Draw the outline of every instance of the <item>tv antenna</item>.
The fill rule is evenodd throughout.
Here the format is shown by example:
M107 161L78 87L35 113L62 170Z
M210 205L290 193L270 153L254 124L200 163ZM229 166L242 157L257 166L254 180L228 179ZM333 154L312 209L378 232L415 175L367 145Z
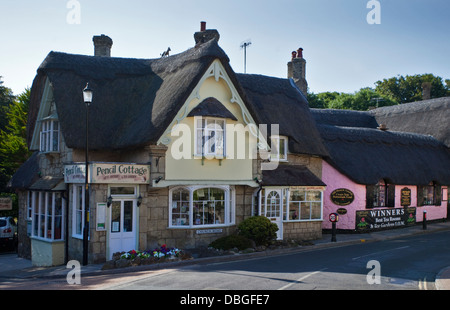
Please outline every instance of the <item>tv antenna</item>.
M244 49L244 75L246 72L246 51L247 47L251 45L252 44L250 40L247 40L242 43L241 43L240 47Z

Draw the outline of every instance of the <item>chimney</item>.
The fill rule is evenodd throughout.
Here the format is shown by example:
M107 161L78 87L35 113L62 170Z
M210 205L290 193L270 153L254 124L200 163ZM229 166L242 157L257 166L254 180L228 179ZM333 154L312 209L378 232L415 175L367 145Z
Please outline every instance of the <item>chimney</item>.
M432 88L431 82L423 82L422 85L422 100L426 100L431 99L431 86Z
M305 96L307 95L307 89L308 87L306 79L306 61L303 57L303 50L304 49L300 48L296 51L292 51L292 58L290 62L288 62L288 78L292 78L295 83Z
M113 42L111 38L103 34L100 36L95 36L93 37L94 47L94 55L96 56L107 57L111 57L111 49Z
M213 39L215 39L219 42L220 36L217 30L213 29L206 29L206 22L202 21L200 26L200 32L195 32L194 37L196 45L199 45L207 42Z

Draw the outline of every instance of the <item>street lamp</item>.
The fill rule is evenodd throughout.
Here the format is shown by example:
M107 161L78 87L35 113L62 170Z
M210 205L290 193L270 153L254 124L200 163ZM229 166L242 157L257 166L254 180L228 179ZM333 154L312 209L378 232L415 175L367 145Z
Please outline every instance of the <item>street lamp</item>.
M83 242L83 265L88 265L88 244L89 222L89 215L88 217L89 209L89 194L88 171L88 128L89 122L88 118L89 114L89 107L92 102L93 92L89 87L89 82L83 90L83 96L84 102L86 106L86 133L85 156L85 206L84 219Z

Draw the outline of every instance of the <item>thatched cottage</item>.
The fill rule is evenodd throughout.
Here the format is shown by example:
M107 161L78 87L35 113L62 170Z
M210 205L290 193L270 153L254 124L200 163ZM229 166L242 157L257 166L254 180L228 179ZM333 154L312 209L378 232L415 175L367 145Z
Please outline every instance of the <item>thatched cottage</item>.
M20 213L19 256L30 257L34 265L57 265L73 259L97 263L110 259L113 253L135 249L146 250L163 244L186 249L204 246L219 237L234 233L238 224L245 218L255 215L266 216L279 226L278 239L320 239L322 231L322 202L325 185L322 181L322 158L328 155L305 99L304 59L299 51L288 64L289 79L282 79L259 75L236 74L231 67L227 55L218 45L219 35L216 30L207 30L202 22L202 31L195 33L195 46L185 52L156 59L134 59L111 57L112 39L103 35L94 37L95 56L89 56L50 52L38 69L32 86L28 126L28 145L35 153L17 172L11 182L19 194ZM82 92L88 82L94 98L87 109Z
M450 183L450 151L443 142L429 135L411 132L393 131L391 127L401 127L405 120L392 117L386 127L386 117L378 118L382 111L376 110L366 112L342 110L311 109L319 131L330 155L323 163L322 172L322 180L327 186L324 196L323 206L324 219L332 213L340 214L336 227L340 230L365 232L380 229L397 228L422 222L425 215L427 220L439 220L446 219L448 215L448 187ZM447 138L442 132L448 129L446 123L441 123L438 118L443 114L448 114L449 107L433 111L434 118L429 107L429 101L384 108L382 112L403 110L402 117L406 114L414 115L415 126L401 128L406 131L413 127L426 127L440 139ZM323 221L323 229L330 229L332 225L329 221ZM422 110L422 119L416 114ZM410 106L416 107L410 110Z

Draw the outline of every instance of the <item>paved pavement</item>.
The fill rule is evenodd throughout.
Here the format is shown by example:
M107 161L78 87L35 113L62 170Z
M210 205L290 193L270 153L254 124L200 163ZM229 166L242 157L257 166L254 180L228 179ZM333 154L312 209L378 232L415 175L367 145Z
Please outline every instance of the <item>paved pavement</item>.
M192 260L142 266L107 270L102 270L103 264L94 264L86 266L81 266L81 275L94 275L129 272L134 270L138 271L147 270L207 262L211 262L223 260L240 259L247 257L274 255L282 253L314 249L317 248L342 246L352 244L385 240L414 235L446 230L450 230L450 221L444 222L429 223L424 231L421 225L403 228L360 234L337 234L336 241L331 241L331 234L323 234L323 238L319 240L313 241L314 245L295 248L282 249L229 256L220 256L204 258L197 258ZM66 266L48 267L33 267L31 261L23 258L20 258L14 253L0 255L0 280L6 278L16 278L20 279L33 278L65 278L72 267L68 269ZM440 271L436 278L435 285L438 290L450 290L450 261L449 266Z

